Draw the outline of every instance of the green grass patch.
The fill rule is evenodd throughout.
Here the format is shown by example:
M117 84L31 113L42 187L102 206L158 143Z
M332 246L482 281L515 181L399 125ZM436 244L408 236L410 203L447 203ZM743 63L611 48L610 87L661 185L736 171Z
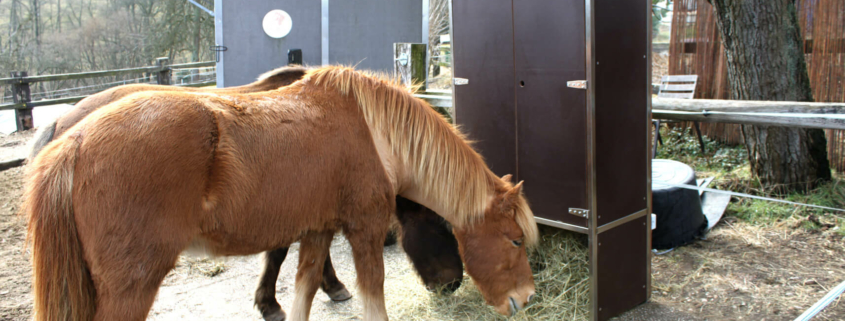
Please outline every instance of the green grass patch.
M729 146L704 137L705 153L701 152L700 145L698 140L692 129L682 128L672 129L664 127L661 130L661 134L664 144L658 147L658 152L656 158L673 159L687 164L693 167L697 173L727 173L748 165L747 150L742 146Z

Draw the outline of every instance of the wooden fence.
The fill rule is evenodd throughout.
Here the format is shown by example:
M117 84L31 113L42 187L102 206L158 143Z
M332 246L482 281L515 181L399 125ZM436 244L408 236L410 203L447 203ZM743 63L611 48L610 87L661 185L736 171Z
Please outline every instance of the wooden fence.
M88 96L86 95L56 98L33 101L32 98L30 85L34 83L52 81L92 78L111 76L120 76L130 74L147 74L154 75L156 84L171 85L171 81L173 70L213 67L217 65L215 61L178 64L169 64L169 58L157 58L155 66L78 73L50 75L28 76L27 72L11 72L10 78L0 78L0 85L6 85L11 86L13 103L0 104L0 110L15 110L17 131L33 128L32 111L35 107L77 102ZM208 81L186 84L182 84L182 86L198 87L216 85L216 81Z
M720 38L712 6L705 0L675 0L674 5L670 47L669 68L669 75L694 74L699 75L699 83L696 93L696 99L729 99L726 57ZM845 102L845 0L795 0L804 43L804 50L814 98L818 102ZM828 152L832 167L840 171L845 171L845 130L827 130ZM738 125L720 123L702 124L701 129L708 137L732 144L742 143L742 136Z

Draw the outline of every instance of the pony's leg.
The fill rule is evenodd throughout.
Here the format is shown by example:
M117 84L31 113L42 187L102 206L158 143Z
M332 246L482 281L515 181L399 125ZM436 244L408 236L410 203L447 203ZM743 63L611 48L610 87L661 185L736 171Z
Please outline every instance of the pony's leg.
M255 305L262 314L262 317L267 321L279 321L285 319L285 314L275 297L275 285L280 271L280 267L284 261L288 252L288 248L280 248L275 250L265 252L265 265L261 275L255 295ZM331 261L330 255L327 254L323 270L323 276L321 284L321 288L332 300L337 302L349 300L352 296L343 283L337 277Z
M347 238L352 248L358 281L359 290L364 306L364 321L383 321L388 320L384 299L384 280L383 243L387 232L386 229L382 232L370 233L363 232L351 233L347 233Z
M287 247L265 252L265 264L259 280L259 284L255 294L255 305L261 313L263 318L267 321L280 321L285 320L286 315L277 301L275 297L275 287L281 266L286 257L288 251Z
M349 300L352 296L345 286L337 277L331 261L330 254L327 254L323 269L321 287L322 290L329 296L331 300L337 302Z
M307 321L309 316L313 298L321 282L324 265L334 233L333 232L310 232L301 239L300 244L300 253L298 269L295 282L295 296L290 320L295 321Z
M92 266L90 270L97 294L96 312L93 321L109 321L114 320L141 321L145 320L152 306L159 287L167 274L175 265L182 247L176 246L169 248L158 247L152 244L136 244L139 246L128 250L125 256L115 257L111 259L99 259L97 266Z

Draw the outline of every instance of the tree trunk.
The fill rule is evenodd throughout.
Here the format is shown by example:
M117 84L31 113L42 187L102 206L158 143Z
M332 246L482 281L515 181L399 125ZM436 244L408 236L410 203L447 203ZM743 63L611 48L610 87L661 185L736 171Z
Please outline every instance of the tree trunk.
M9 42L8 47L11 54L13 47L12 41L16 34L18 25L18 12L17 14L18 2L20 0L12 0L10 11L9 26L9 33L8 40Z
M793 0L709 0L714 7L727 58L728 75L732 100L809 101L813 101L804 55L796 8ZM826 140L823 130L743 125L742 130L753 173L765 187L773 188L781 192L807 190L815 187L819 182L829 180L831 176L826 148Z
M61 4L61 0L57 0L57 19L56 24L58 32L59 33L63 32L62 31L62 24L61 26L62 21Z
M200 43L202 27L200 18L201 13L199 8L193 7L193 23L195 27L194 40L192 59L193 62L198 62L200 58Z

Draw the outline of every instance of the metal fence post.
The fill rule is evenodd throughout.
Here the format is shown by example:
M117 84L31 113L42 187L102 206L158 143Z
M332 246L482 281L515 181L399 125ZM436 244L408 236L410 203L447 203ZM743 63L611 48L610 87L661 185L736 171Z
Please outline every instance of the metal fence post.
M156 64L159 69L156 75L157 84L162 85L171 85L171 79L172 71L169 65L169 58L167 57L156 58Z
M29 83L23 80L28 76L28 72L22 71L20 72L11 72L10 75L13 78L18 78L18 81L12 85L12 94L14 103L23 103L25 104L24 108L15 109L16 127L18 131L24 131L33 128L32 107L25 105L31 101L31 93Z

